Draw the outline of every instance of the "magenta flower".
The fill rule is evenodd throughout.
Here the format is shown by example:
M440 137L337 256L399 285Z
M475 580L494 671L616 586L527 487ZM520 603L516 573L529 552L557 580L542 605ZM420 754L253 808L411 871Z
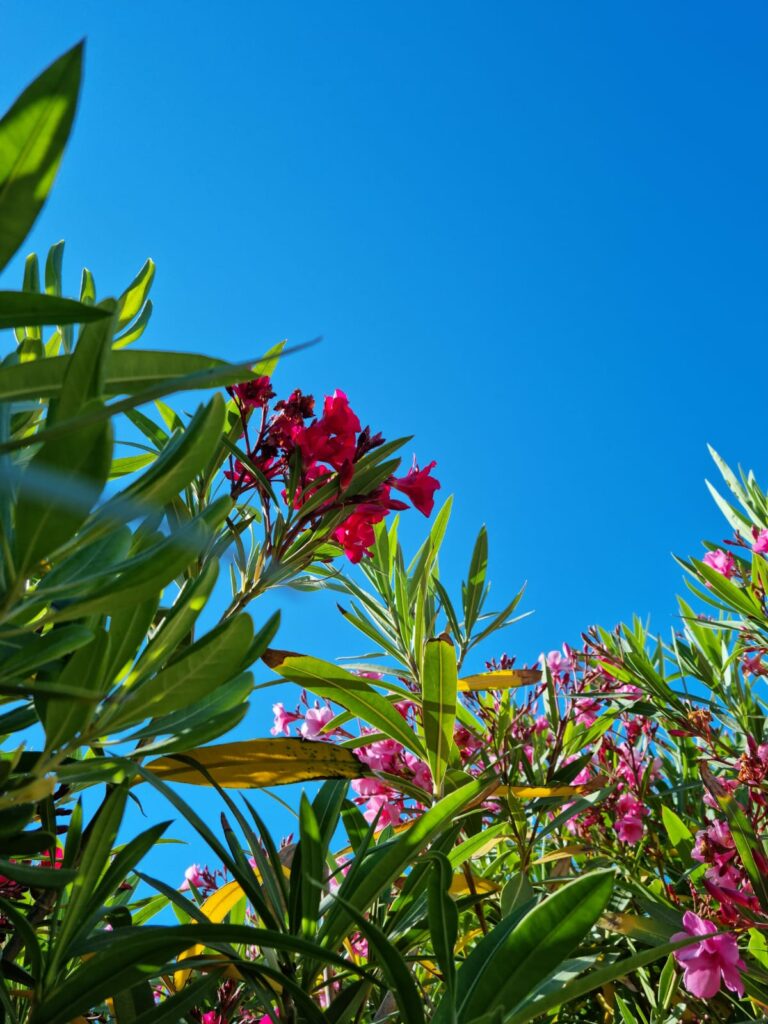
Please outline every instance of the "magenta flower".
M619 816L614 824L619 840L625 843L636 843L641 839L644 831L643 817L648 814L647 809L629 793L624 793L619 798L615 807Z
M438 480L430 476L431 470L436 466L436 462L432 461L421 470L414 460L412 468L404 478L391 478L390 483L392 487L406 494L416 509L428 517L432 512L434 505L434 493L441 486Z
M757 532L753 542L752 549L754 553L768 553L768 529L764 529L758 532Z
M736 568L736 561L731 553L720 548L707 552L703 559L703 563L729 579L735 574Z
M701 999L712 999L720 990L721 984L742 998L744 994L744 984L739 972L746 969L746 964L741 960L735 936L727 933L711 934L717 931L717 926L688 910L683 917L683 926L685 930L672 936L672 942L697 935L710 937L674 952L675 959L684 969L684 985L691 994Z

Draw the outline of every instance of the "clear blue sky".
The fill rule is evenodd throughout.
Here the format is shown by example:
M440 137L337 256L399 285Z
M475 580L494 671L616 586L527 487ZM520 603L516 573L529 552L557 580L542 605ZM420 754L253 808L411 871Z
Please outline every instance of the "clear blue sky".
M610 626L638 611L665 632L673 623L679 573L670 553L699 553L699 538L726 534L702 481L713 473L705 442L766 477L763 381L766 342L768 19L765 3L660 2L316 3L59 3L5 5L0 42L3 106L40 69L81 36L89 37L80 116L54 193L32 237L38 250L63 237L72 292L83 261L93 270L101 294L119 292L147 255L158 263L153 324L141 344L209 352L240 360L285 336L295 343L322 333L325 344L283 364L276 385L322 393L341 386L362 418L390 436L412 432L419 460L436 459L443 489L457 497L443 568L455 583L480 523L488 523L494 590L500 601L528 578L527 608L537 612L498 646L526 661L594 623ZM282 645L330 657L358 652L362 646L325 601L287 595ZM266 731L267 716L252 715L243 734ZM411 514L414 540L424 524Z

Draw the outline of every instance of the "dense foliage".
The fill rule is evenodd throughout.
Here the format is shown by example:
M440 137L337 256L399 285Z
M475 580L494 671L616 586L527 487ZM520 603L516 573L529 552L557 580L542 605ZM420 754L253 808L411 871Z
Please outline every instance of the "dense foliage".
M410 561L398 541L399 514L412 506L431 517L439 484L430 464L401 471L396 442L364 426L342 391L318 404L297 389L277 401L272 379L282 345L236 366L214 357L137 349L151 315L151 260L117 299L97 300L94 276L84 269L78 300L62 297L62 243L44 261L27 257L22 291L0 291L0 326L14 331L0 367L0 882L0 1013L5 1022L61 1024L73 1021L340 1024L392 1020L415 1024L522 1024L532 1020L654 1022L763 1020L768 1009L768 851L765 844L768 753L761 685L768 672L768 499L751 475L736 478L715 455L733 502L712 491L728 523L729 538L682 564L690 593L670 640L650 635L639 621L610 631L596 627L526 668L498 652L498 633L514 622L523 591L490 611L487 536L479 531L458 596L440 582L439 553L451 513L448 500ZM78 46L41 74L0 121L0 270L22 246L52 184L76 110L82 52ZM338 592L342 616L367 639L368 655L340 665L278 647L278 616L252 620L255 599L277 586ZM125 808L142 786L193 826L209 850L208 863L189 865L183 885L143 874L141 860L173 826L167 820L126 835ZM270 737L232 742L226 736L244 717L256 679L297 685L296 705L275 704ZM245 791L292 782L312 783L297 805L295 835L274 838ZM214 787L221 802L220 822L203 820L178 785ZM187 417L172 395L202 393L202 405ZM484 672L467 671L468 656L488 658Z

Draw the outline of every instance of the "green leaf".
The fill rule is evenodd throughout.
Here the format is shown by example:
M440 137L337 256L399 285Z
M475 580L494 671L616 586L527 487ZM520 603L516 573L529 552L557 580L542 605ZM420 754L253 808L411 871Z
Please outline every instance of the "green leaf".
M368 961L370 966L380 966L384 978L393 994L399 1011L398 1020L405 1024L424 1024L424 1013L422 1000L407 964L400 953L380 928L356 909L337 895L335 898L349 915L368 942Z
M33 456L20 480L16 511L15 553L18 571L22 573L36 565L43 558L71 539L87 518L91 508L108 479L112 453L112 426L107 422L87 427L66 438L48 440ZM76 489L83 483L82 494ZM71 489L66 486L70 482L74 485Z
M201 380L193 382L204 387L207 374L218 371L226 371L232 364L202 355L173 352L142 350L112 350L107 361L104 384L104 390L106 395L139 394L154 385L172 382L191 375L202 375ZM53 358L0 367L0 399L7 401L36 400L55 397L61 389L72 355L64 355ZM240 375L247 375L246 369L239 369Z
M50 889L61 889L73 881L76 875L76 871L61 868L39 867L33 867L0 858L0 873L11 879L31 888Z
M425 742L435 793L440 794L453 742L458 680L456 653L452 642L446 638L437 638L427 641L422 683L422 707Z
M505 1024L526 1024L535 1019L540 1019L543 1015L560 1006L579 999L592 992L660 959L679 949L696 941L696 937L690 937L684 940L665 943L623 959L616 961L610 965L590 972L583 977L574 979L559 989L515 1008L505 1019Z
M107 481L112 451L111 427L106 421L84 428L68 438L49 440L43 444L30 461L20 483L16 513L16 545L17 563L20 572L36 564L41 558L69 540L86 518L90 509L89 503L83 504L57 501L35 476L38 469L43 477L52 471L92 486L96 496ZM91 402L97 403L102 381L104 355L112 335L113 318L112 314L107 319L84 327L74 353L69 359L59 401L49 409L49 421L76 415ZM114 304L104 305L110 314L114 313Z
M90 643L95 635L93 630L81 623L54 628L42 635L36 634L22 638L16 653L10 654L9 649L13 644L9 641L4 642L5 649L0 667L0 678L18 678L28 675L40 667L74 652Z
M103 319L110 315L109 310L100 307L88 306L76 301L49 295L26 292L0 291L0 329L16 327L21 328L47 325L82 324Z
M242 614L221 624L188 648L154 677L132 688L119 703L114 713L108 716L105 723L111 730L154 716L161 710L164 715L190 706L221 684L239 674L243 667L243 661L253 636L252 622L248 614Z
M148 981L143 980L117 994L113 999L114 1015L118 1024L133 1024L139 1016L154 1011L155 1003L152 989Z
M173 963L175 957L184 950L197 944L227 951L232 943L311 956L346 972L351 970L364 976L366 972L338 955L320 949L305 940L265 929L234 925L207 925L198 923L166 927L150 926L120 929L118 942L114 933L93 934L76 950L79 954L90 952L94 953L62 981L58 980L44 991L30 1018L30 1024L68 1024L73 1018L146 977L157 976ZM189 960L187 965L194 966L195 960Z
M506 881L502 890L500 900L500 908L502 917L506 917L536 897L535 893L525 873L521 871L514 874Z
M48 67L18 98L0 122L0 270L6 265L27 236L43 205L52 185L72 126L80 85L83 44L79 43Z
M103 667L104 682L106 687L125 673L143 646L153 624L159 603L159 595L155 595L146 601L138 603L115 612L110 619L108 656Z
M152 285L155 272L155 263L149 258L118 300L119 314L117 330L120 331L127 327L141 311Z
M69 945L81 927L89 907L98 882L108 865L111 852L123 815L128 794L128 784L124 783L107 794L98 811L89 835L66 906L66 911L57 931L57 940L50 956L46 979L51 980L56 977L58 968L67 958Z
M109 680L105 679L102 668L109 644L108 634L100 628L91 643L75 652L57 678L51 681L53 687L61 686L64 692L69 688L78 686L92 693L91 707L84 703L46 697L36 697L36 706L46 734L46 750L55 750L66 747L77 733L83 734L89 726L94 708L108 686Z
M418 854L445 828L451 826L458 815L483 797L496 784L480 779L473 779L443 798L420 817L386 849L381 851L369 868L364 861L360 871L350 872L342 882L339 895L360 912L364 912L377 897L402 873ZM327 913L322 926L320 936L324 945L333 949L340 942L351 924L351 918L341 906L335 905Z
M682 861L689 866L691 862L691 853L694 842L694 838L691 832L674 810L663 803L661 809L663 825L666 830L670 845L677 849Z
M200 406L185 429L177 432L167 443L150 468L138 479L116 495L102 510L101 516L110 516L114 507L124 501L140 501L150 508L159 508L175 498L194 478L202 469L218 446L224 426L225 404L221 395L215 395L206 405Z
M467 1024L475 1018L500 1007L509 1012L527 999L548 975L568 957L593 926L604 909L612 892L614 876L612 871L594 871L569 883L536 906L520 920L514 914L501 922L475 948L457 974L456 1003L458 1024ZM449 1018L441 1003L434 1019L441 1023Z
M450 894L450 890L453 874L450 862L444 855L433 851L431 855L433 860L427 887L428 918L431 939L435 957L442 972L449 995L445 997L451 999L450 993L454 990L456 968L455 963L455 947L458 933L459 915L457 907Z
M121 334L114 339L113 348L123 348L137 340L143 335L150 320L153 312L153 304L150 299L146 301L139 315L131 326Z
M482 526L480 530L474 547L469 569L468 579L462 588L462 593L464 613L464 627L466 636L470 636L482 607L485 591L488 557L488 544L486 527Z
M299 828L301 859L301 873L299 881L301 910L301 934L310 940L316 933L319 915L319 908L324 882L324 870L325 864L318 821L312 806L303 792L300 799L299 818Z
M133 684L163 664L192 631L199 616L205 607L218 577L218 562L212 559L208 561L200 572L185 582L172 607L147 644L130 676L129 683Z
M165 586L181 574L207 545L211 538L211 530L221 523L232 507L231 498L224 497L211 504L201 514L177 529L170 535L121 563L106 570L81 579L81 584L88 585L87 593L80 599L60 608L51 617L61 621L93 612L113 614L118 610L150 598L163 590Z

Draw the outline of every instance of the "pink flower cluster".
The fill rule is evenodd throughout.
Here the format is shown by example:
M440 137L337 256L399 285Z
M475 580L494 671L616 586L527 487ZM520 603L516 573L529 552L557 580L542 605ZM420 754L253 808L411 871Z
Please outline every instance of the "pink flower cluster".
M374 527L392 511L408 508L407 504L392 497L393 490L402 492L420 512L429 516L434 506L434 494L441 484L431 475L435 462L421 469L415 464L403 478L393 476L370 493L356 495L351 489L356 465L361 458L385 441L380 433L372 435L369 426L363 429L344 392L337 390L325 397L321 417L314 416L315 399L295 389L287 399L277 402L270 414L269 403L274 394L269 377L260 377L228 389L238 406L249 463L259 472L254 472L240 460L233 459L225 473L231 484L234 497L252 488L267 495L264 484L283 480L282 497L290 509L300 511L325 484L336 484L326 499L307 513L305 528L314 529L323 513L343 509L350 512L331 534L353 564L370 554L374 541ZM259 424L257 430L249 433L250 419L255 412Z
M294 723L301 722L297 732L305 739L321 739L328 738L328 734L323 733L324 728L334 719L335 713L327 702L322 705L316 700L310 708L305 692L301 696L307 707L303 715L297 707L297 712L290 712L286 710L282 702L275 703L273 707L274 723L270 731L275 736L281 734L290 735L290 728Z
M223 880L224 874L222 870L211 871L207 866L203 867L198 864L192 864L185 871L184 881L181 886L181 891L185 891L193 887L202 894L206 895L216 890L219 886L219 877Z
M357 756L374 771L402 778L428 793L432 791L432 779L428 766L396 740L382 739L356 749ZM375 778L366 777L352 782L352 788L357 794L355 802L365 806L364 815L367 821L372 822L378 819L379 828L399 824L408 813L422 811L425 805L414 801L407 802L406 797L395 788ZM401 713L407 718L410 701L398 706ZM374 732L364 728L362 734Z

